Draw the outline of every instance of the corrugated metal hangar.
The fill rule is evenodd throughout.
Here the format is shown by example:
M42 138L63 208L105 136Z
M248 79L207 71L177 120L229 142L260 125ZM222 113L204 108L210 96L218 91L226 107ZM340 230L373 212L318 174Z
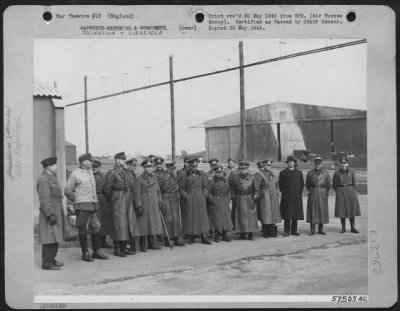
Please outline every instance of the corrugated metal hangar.
M246 110L247 149L248 159L253 161L269 157L279 161L285 159L289 155L293 155L294 150L306 150L313 153L317 153L326 159L334 152L349 152L361 159L366 159L367 152L366 111L362 110L328 107L278 101ZM206 148L208 158L214 157L224 160L231 158L238 159L240 155L240 113L238 112L207 121L194 127L204 127L206 136Z

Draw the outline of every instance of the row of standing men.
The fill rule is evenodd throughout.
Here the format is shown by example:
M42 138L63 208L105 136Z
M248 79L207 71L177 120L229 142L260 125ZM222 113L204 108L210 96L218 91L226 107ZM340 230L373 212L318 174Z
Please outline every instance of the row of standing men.
M286 162L288 167L279 173L279 180L272 170L272 159L257 162L260 171L250 174L248 161L239 161L239 167L236 171L230 158L225 169L218 163L218 159L210 159L210 171L204 172L197 168L199 161L197 157L185 158L185 166L175 173L175 162L166 162L160 157L150 156L140 164L145 171L139 176L135 175L136 159L127 159L124 152L116 153L114 167L106 173L101 172L101 161L92 158L91 154L85 154L79 157L80 167L74 170L69 177L63 194L73 203L83 260L90 262L94 259L109 259L99 248L112 246L107 243L106 236L109 235L113 241L114 254L121 257L136 254L136 239L141 251L160 248L155 242L155 237L164 237L166 246L185 246L180 237L185 236L190 244L199 236L203 244L211 244L207 234L213 234L215 242L224 241L231 242L228 233L233 230L240 234L240 239L254 240L254 232L258 231L258 220L262 225L263 237L277 237L277 223L284 219L284 236L299 235L296 221L304 219L302 197L304 184L309 192L307 208L307 220L310 224L310 235L315 234L315 225L318 224L318 233L323 234L323 224L329 223L328 206L328 192L331 186L329 174L322 166L322 160L319 156L315 160L315 168L308 172L305 184L302 172L296 168L296 159L289 157ZM50 158L42 161L44 171L38 182L38 191L41 204L39 235L42 245L42 265L43 269L58 270L63 264L55 260L58 244L61 240L59 213L56 208L49 207L49 196L56 194L56 201L62 198L61 190L54 191L57 178L50 178L57 158ZM355 172L348 168L348 159L344 158L340 160L341 168L335 172L333 179L333 187L336 191L335 216L341 218L342 226L341 232L345 232L345 218L350 218L351 232L358 233L354 225L354 216L361 215L355 188ZM87 236L89 232L91 236L93 251L91 256L88 251ZM43 191L47 184L51 191Z

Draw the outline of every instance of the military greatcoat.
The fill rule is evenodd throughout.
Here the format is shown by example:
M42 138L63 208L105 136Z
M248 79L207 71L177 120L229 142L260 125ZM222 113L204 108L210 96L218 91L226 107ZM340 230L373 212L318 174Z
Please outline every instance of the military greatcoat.
M111 205L112 223L112 227L111 238L116 241L128 241L131 237L135 235L137 228L136 217L133 208L131 181L131 177L125 168L115 165L113 169L108 173L107 173L103 188L103 191L106 198Z
M182 174L179 180L179 187L182 200L183 198L182 217L182 229L184 234L194 235L205 234L210 229L206 206L207 188L208 179L205 173L196 169L188 169L185 174Z
M63 194L56 177L45 171L43 171L37 182L37 191L40 203L39 226L39 242L42 244L46 244L61 243L63 240L63 222L61 209L63 208L62 204ZM49 219L51 215L56 215L56 224L51 226Z
M214 176L208 183L208 198L207 196L209 216L214 229L220 231L224 230L227 231L231 231L233 226L231 221L230 208L229 201L230 203L230 189L226 178Z
M154 174L149 174L145 171L138 177L136 185L135 200L136 206L142 206L143 210L143 215L138 218L138 223L140 236L151 235L159 235L163 234L163 229L160 214L160 204L162 200L161 194L157 178Z
M257 209L255 203L253 199L259 197L259 192L255 185L254 178L250 173L245 174L237 173L235 174L231 174L229 181L230 188L232 193L232 207L235 213L234 222L235 220L235 231L242 233L248 233L257 231L258 229Z
M355 189L356 183L356 179L355 172L350 169L346 170L338 169L334 174L332 182L332 186L336 192L335 211L335 217L346 218L350 218L361 215L359 203L357 193Z
M99 214L98 212L99 219L101 223L101 228L99 234L103 236L110 235L112 228L112 219L111 208L110 204L106 199L103 192L103 188L106 176L103 172L98 171L94 174L96 186L96 190L98 201L99 209L98 207Z
M319 170L313 169L307 173L306 180L306 187L309 192L308 196L307 209L307 222L313 224L325 224L329 223L328 202L328 198L330 186L331 186L329 173L323 169Z
M257 206L258 218L262 224L275 224L281 222L281 217L279 203L279 199L278 184L277 179L272 171L259 170L254 176L256 187L260 189L260 195L261 199L257 201Z
M162 197L162 202L163 206L162 213L168 233L170 238L177 237L181 235L181 218L179 202L179 196L177 179L176 175L172 172L163 170L161 172L155 171L159 184Z

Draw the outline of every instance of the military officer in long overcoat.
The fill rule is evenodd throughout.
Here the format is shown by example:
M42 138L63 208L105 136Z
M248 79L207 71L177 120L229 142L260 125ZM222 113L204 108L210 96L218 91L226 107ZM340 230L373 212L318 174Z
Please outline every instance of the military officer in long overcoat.
M355 188L356 186L356 175L353 169L349 169L349 162L348 158L342 158L339 160L341 168L335 172L333 177L332 184L333 187L336 192L335 211L335 217L340 217L341 219L342 228L341 233L346 232L345 223L346 218L349 218L350 223L351 227L351 232L356 233L360 233L355 227L355 216L359 216L361 215L357 192Z
M243 160L239 162L239 171L228 180L232 195L232 205L235 212L235 230L240 233L240 239L246 239L246 233L248 240L254 240L254 234L258 229L257 211L255 201L259 200L259 191L256 187L254 177L249 170L250 163Z
M160 157L155 159L156 168L155 173L158 180L162 197L162 213L168 234L166 232L164 237L165 245L169 246L171 242L168 240L168 236L173 242L175 246L184 246L185 244L178 240L181 234L181 220L179 202L179 195L177 178L174 172L175 166L175 162L171 161L165 163L166 169L163 168L164 159Z
M210 170L206 172L206 175L208 179L208 182L210 182L213 178L215 174L214 172L214 168L217 166L218 166L219 161L217 158L213 158L208 161L210 168ZM210 227L209 233L209 237L212 238L214 234L214 228L212 220L211 221L210 207L207 201L207 211Z
M136 168L137 159L133 157L134 158L127 159L125 163L125 168L129 175L129 188L132 190L128 194L131 198L133 203L130 207L134 209L134 211L130 217L135 218L135 225L131 232L130 237L129 246L130 244L129 250L134 253L136 253L136 239L140 236L139 229L137 224L137 220L142 214L142 208L137 209L135 201L136 189L137 178L135 170Z
M138 177L136 185L135 202L137 206L142 206L143 210L143 215L138 219L138 223L140 236L139 242L141 251L146 251L146 238L147 236L148 249L158 250L161 248L156 245L154 236L163 234L163 229L160 214L160 210L162 202L161 194L157 178L153 172L153 163L147 159L140 164L144 168L144 172Z
M63 204L62 206L63 193L57 179L57 157L51 157L43 160L41 163L44 169L37 181L37 191L40 203L39 224L39 241L42 245L42 269L49 270L59 270L64 264L55 259L58 251L58 246L63 240L62 213Z
M306 178L306 187L309 192L308 196L307 207L307 215L306 219L308 223L310 223L310 235L315 235L315 224L318 224L318 233L323 235L327 234L323 230L323 224L329 223L328 201L329 191L331 185L329 173L323 168L322 161L322 157L318 155L314 158L315 167L307 173Z
M256 186L256 188L260 189L260 200L257 201L257 206L258 218L262 225L263 231L263 236L267 238L270 237L277 237L277 226L276 224L281 222L281 217L279 203L279 195L277 177L272 170L272 159L268 159L261 161L262 164L260 170L254 175Z
M281 216L284 220L284 235L285 237L289 236L289 233L296 236L300 235L297 230L297 226L298 220L304 220L302 193L304 186L304 178L302 172L296 168L297 160L292 156L288 156L286 163L287 163L288 167L281 171L279 175L279 188L282 195L280 204Z
M230 200L230 188L227 180L224 175L224 171L222 165L218 165L213 168L215 174L214 174L213 178L208 182L208 194L207 198L208 204L208 209L210 217L213 227L215 231L215 242L219 242L221 235L223 241L231 242L227 234L227 233L232 230L233 225L232 224L230 216L230 208L229 204Z
M179 187L181 198L183 198L182 217L182 227L184 234L190 236L190 243L195 243L195 235L200 235L203 244L211 244L206 235L209 230L209 224L206 205L207 189L207 177L205 173L197 169L198 163L198 158L194 157L189 159L189 165L190 165L185 174L182 174L179 183Z
M89 152L79 157L80 166L72 172L67 181L64 191L65 196L71 201L73 202L75 213L77 214L76 223L79 230L79 239L82 252L82 261L93 262L94 258L103 260L108 259L108 256L102 253L100 249L100 237L99 233L101 228L101 223L98 216L98 210L99 208L96 190L96 184L92 168L93 157ZM88 233L90 233L91 237L93 252L92 256L88 253L87 238ZM91 232L87 232L89 228Z
M131 177L125 166L126 157L125 152L119 152L114 157L115 164L113 168L106 176L103 188L104 195L111 206L112 220L112 230L111 234L114 244L114 256L125 257L127 255L132 255L135 253L127 249L127 244L136 231L137 224L135 214L133 208Z
M99 210L98 216L101 223L101 226L99 234L102 248L113 248L113 246L107 243L107 236L109 236L111 232L111 209L103 193L103 187L105 179L105 174L101 170L102 162L94 158L92 165L93 173L95 178L96 186L96 191L98 200Z

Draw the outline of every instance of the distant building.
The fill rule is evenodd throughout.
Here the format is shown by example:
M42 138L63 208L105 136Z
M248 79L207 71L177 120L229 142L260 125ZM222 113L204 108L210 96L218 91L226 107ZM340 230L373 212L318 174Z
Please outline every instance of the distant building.
M323 158L328 158L332 152L339 152L344 151L349 152L362 159L366 159L367 153L366 111L362 110L328 107L285 102L275 102L246 110L247 158L253 161L270 157L278 161L285 160L288 155L293 155L295 150L304 150L320 154ZM229 158L240 159L240 113L238 112L207 121L194 127L204 127L206 136L206 158L216 157L223 161Z
M73 144L67 141L65 141L65 147L66 163L69 164L73 164L77 163L77 152L76 145Z
M58 169L57 178L63 189L66 179L66 168L65 145L64 111L65 103L57 89L42 84L35 80L33 83L33 152L34 206L38 208L39 204L36 188L36 181L42 172L43 168L40 162L45 158L55 156L58 158ZM37 209L34 210L38 213Z

